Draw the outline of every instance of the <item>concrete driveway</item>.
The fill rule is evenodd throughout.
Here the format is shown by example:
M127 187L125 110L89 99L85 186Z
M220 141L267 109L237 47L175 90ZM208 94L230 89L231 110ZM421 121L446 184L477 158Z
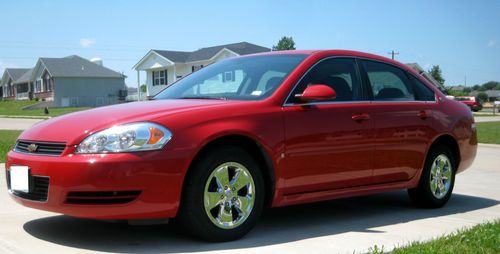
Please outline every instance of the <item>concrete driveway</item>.
M432 210L414 208L408 199L405 190L369 196L337 200L320 203L273 209L266 212L254 230L242 240L226 243L212 244L198 241L182 234L172 225L130 226L124 223L116 223L79 219L22 207L10 199L6 191L3 164L1 165L0 188L0 253L92 253L101 252L124 253L180 253L203 252L226 253L343 253L364 252L374 245L385 246L385 250L416 240L427 240L466 227L500 218L500 159L500 146L488 145L481 145L475 162L469 170L457 176L455 191L448 204L444 208Z

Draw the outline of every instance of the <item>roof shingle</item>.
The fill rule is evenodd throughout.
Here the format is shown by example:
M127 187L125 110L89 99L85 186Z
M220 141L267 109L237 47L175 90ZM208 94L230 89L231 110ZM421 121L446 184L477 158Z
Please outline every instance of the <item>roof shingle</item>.
M66 57L62 58L40 58L40 60L51 75L53 77L84 77L107 78L122 78L126 77L122 74L95 63L83 58L76 55Z
M210 59L223 49L225 48L234 52L240 55L244 55L265 52L271 51L271 49L253 44L246 42L241 42L237 43L223 45L203 48L192 52L175 51L157 50L151 50L170 60L174 62L178 62L182 63L206 60Z

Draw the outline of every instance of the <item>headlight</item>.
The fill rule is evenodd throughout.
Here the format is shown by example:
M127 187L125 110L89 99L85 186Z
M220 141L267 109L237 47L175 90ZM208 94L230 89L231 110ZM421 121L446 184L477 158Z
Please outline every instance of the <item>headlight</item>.
M120 125L92 134L80 143L77 148L76 153L82 154L95 153L108 153L129 152L153 150L161 149L172 137L172 133L164 127L154 123L142 122L135 123Z

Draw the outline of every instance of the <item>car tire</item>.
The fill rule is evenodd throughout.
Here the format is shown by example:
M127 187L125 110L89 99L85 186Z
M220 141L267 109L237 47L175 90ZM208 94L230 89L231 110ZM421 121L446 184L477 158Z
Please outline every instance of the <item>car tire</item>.
M177 218L179 225L189 233L204 240L214 242L221 242L239 239L249 232L256 223L262 212L264 205L264 184L261 170L255 160L245 149L235 146L224 146L207 151L200 155L190 169L186 179L179 211Z
M408 189L408 193L411 200L417 205L421 207L432 208L438 208L444 206L449 199L452 193L455 181L456 165L454 158L449 148L442 145L440 145L433 148L429 153L426 159L424 167L422 171L418 186L412 189Z

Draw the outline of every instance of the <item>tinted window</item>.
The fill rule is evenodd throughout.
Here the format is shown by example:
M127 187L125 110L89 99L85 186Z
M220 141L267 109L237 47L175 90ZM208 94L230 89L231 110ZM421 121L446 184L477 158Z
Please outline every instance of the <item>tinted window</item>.
M368 76L369 81L371 85L374 100L379 101L411 101L415 100L412 87L404 71L400 69L387 64L369 61L363 61L363 65Z
M193 98L210 99L259 100L267 97L275 91L287 76L307 55L289 54L291 55L276 55L254 56L228 59L205 67L189 75L168 87L157 95L154 99L189 99Z
M435 95L433 91L419 80L415 77L411 75L408 75L413 83L415 89L417 100L422 101L434 101L435 99Z
M345 58L332 58L320 62L309 71L300 82L292 93L291 99L289 97L289 102L295 103L299 102L294 95L303 93L304 89L308 86L314 84L321 84L329 86L336 91L336 98L329 101L350 101L362 99L362 94L360 82L357 74L354 60Z

